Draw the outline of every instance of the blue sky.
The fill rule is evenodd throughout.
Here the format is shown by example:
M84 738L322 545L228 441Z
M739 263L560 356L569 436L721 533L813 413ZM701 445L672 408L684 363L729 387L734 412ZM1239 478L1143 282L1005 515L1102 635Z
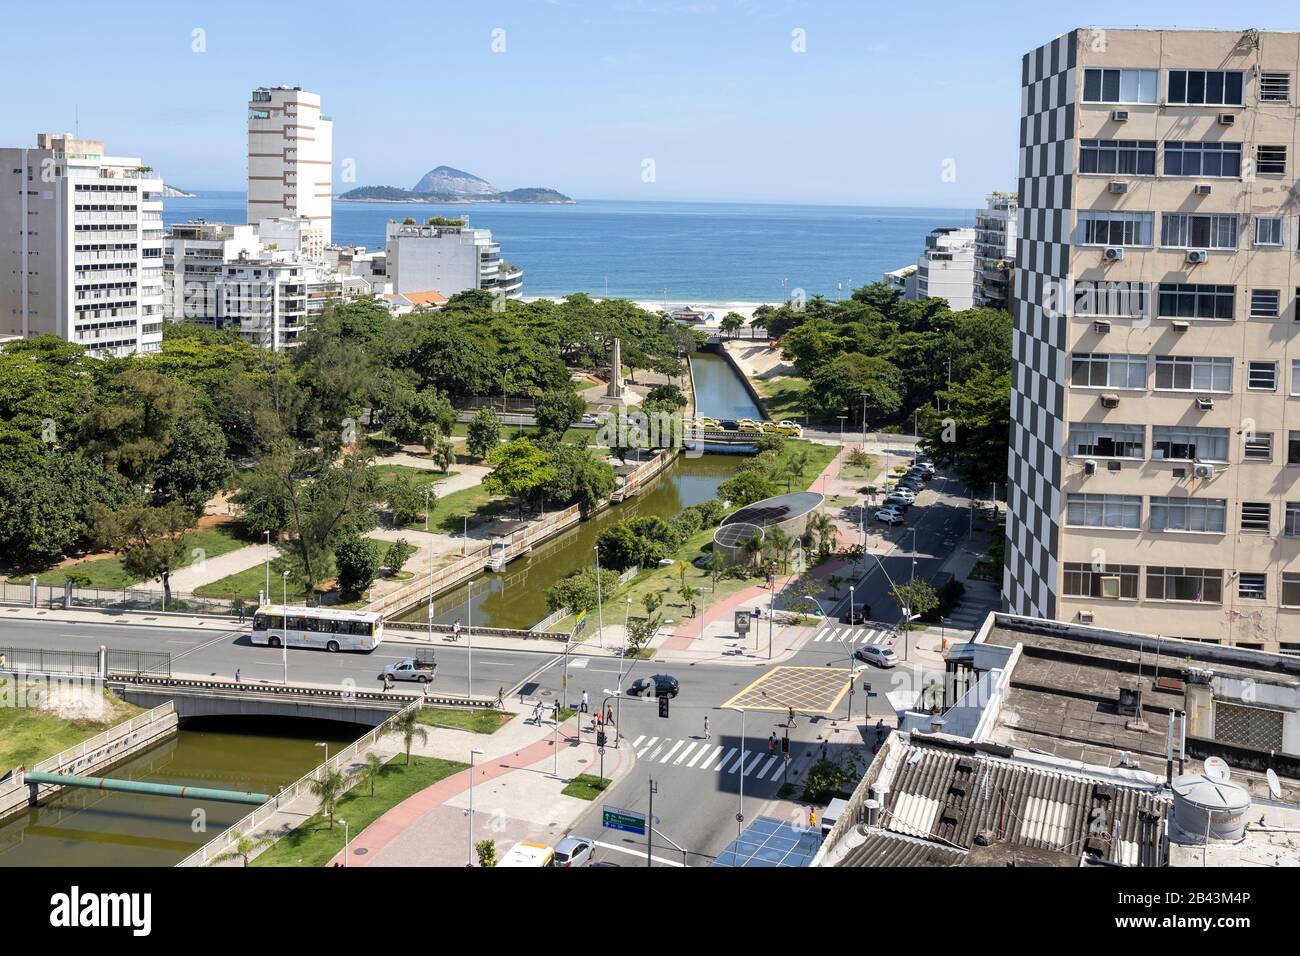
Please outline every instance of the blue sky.
M336 186L342 159L355 160L358 184L411 185L439 163L471 171L504 188L545 184L580 198L836 203L970 207L989 190L1015 187L1019 65L1023 52L1077 25L1285 29L1282 3L1247 0L1228 5L1203 0L985 4L962 0L886 4L864 0L539 0L310 3L71 2L57 5L6 3L0 51L5 107L0 113L0 144L29 145L38 130L71 130L78 112L82 136L105 139L112 153L141 156L174 184L197 189L243 189L246 102L254 86L287 84L318 91L335 123ZM804 31L806 51L793 51L795 29ZM504 52L492 51L495 30L504 31ZM202 30L207 52L195 52L194 30ZM643 181L645 160L654 160L654 182ZM946 160L954 161L955 180L940 175Z

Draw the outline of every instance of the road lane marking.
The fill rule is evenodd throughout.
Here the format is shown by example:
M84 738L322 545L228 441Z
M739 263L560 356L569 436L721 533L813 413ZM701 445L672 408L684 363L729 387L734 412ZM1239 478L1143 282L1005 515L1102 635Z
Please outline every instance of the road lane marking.
M667 763L677 751L686 742L683 740L679 740L665 755L660 762L663 763Z
M731 748L717 765L714 772L722 772L728 760L737 752L737 748Z
M638 747L645 738L645 735L639 735L633 743L632 746L634 748Z
M644 858L644 852L642 851L607 843L600 841L593 841L593 845L609 850L623 853ZM665 865L681 868L685 865L680 861L674 861L652 855L650 860Z
M777 756L772 756L767 764L766 763L756 775L755 779L759 780L764 779L771 770L780 762L780 758Z
M659 739L658 737L652 737L647 743L643 749L637 752L637 756L641 757L654 746Z
M687 765L688 768L692 768L709 749L709 745L706 741L699 749ZM703 765L700 769L704 769Z
M697 743L691 742L681 753L674 762L674 766L680 765L687 756L697 747Z
M762 759L764 754L760 753L756 754L754 759L742 773L742 776L747 776Z
M719 755L723 751L723 746L717 746L708 758L701 764L700 769L705 771L709 766Z

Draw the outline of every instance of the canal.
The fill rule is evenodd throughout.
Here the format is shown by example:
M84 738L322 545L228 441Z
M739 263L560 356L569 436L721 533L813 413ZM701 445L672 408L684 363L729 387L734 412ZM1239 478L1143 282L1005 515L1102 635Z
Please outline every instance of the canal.
M577 570L594 564L596 539L611 524L637 516L672 517L690 505L715 497L719 485L734 473L740 460L735 455L709 454L691 456L689 451L655 479L654 483L628 501L609 508L540 545L529 554L512 562L500 573L486 573L434 600L433 622L448 625L458 620L478 626L528 629L548 615L546 593L552 585ZM732 366L721 356L702 352L691 356L698 414L721 418L762 417ZM396 618L401 621L426 623L428 607L421 604Z
M0 867L35 866L172 866L254 809L250 806L69 788L47 802L0 825ZM277 719L269 730L267 718L211 718L187 722L177 735L102 774L117 778L255 792L272 793L294 782L322 761L325 750L316 743L328 743L331 753L361 736L368 728L313 720Z

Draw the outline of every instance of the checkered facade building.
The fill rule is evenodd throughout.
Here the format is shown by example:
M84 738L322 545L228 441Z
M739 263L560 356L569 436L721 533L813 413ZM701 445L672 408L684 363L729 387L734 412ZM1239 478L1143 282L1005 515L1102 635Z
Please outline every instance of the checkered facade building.
M1012 309L1014 314L1011 434L1008 468L1008 513L1003 592L1003 607L1015 613L1052 618L1056 614L1061 512L1061 475L1064 440L1066 329L1064 291L1068 286L1071 244L1077 49L1077 30L1032 51L1023 58L1020 127L1018 240Z

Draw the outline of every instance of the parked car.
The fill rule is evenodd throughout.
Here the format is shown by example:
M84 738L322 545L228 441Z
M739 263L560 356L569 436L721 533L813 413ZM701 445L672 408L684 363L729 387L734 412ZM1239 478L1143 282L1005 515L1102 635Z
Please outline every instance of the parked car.
M726 419L728 420L721 420L717 427L722 430L731 431L738 431L740 426L737 420Z
M590 865L594 847L594 842L591 838L570 836L564 838L555 846L551 865L555 867L578 867Z
M599 418L597 415L589 413L584 413L581 418L581 422L588 424L599 424Z
M877 520L892 525L900 524L904 522L904 516L902 511L894 507L886 506L876 511L873 517Z
M697 416L694 421L694 427L701 429L714 429L718 428L720 424L719 420L705 416Z
M898 660L896 655L892 649L881 645L865 644L858 647L854 653L855 658L882 668L892 668L897 666Z
M912 505L913 501L902 498L889 497L882 502L882 508L887 508L897 511L901 514L905 515Z
M737 425L738 429L742 431L761 431L762 427L759 422L748 418L738 420Z
M629 693L634 696L646 697L651 696L657 697L666 696L674 698L678 696L680 685L678 680L670 675L662 674L657 674L647 678L640 678L633 682L629 689Z
M389 678L395 681L417 681L423 683L427 683L433 680L436 675L437 665L432 653L423 653L418 657L406 658L387 665L379 675L380 679Z
M781 428L788 430L785 432L796 437L802 437L803 426L791 420L782 420L777 423Z
M887 496L886 501L893 500L900 500L910 504L914 502L916 497L915 492L910 489L904 488L896 488Z
M869 620L871 611L870 605L864 604L844 613L841 618L843 623L851 625L863 625Z

